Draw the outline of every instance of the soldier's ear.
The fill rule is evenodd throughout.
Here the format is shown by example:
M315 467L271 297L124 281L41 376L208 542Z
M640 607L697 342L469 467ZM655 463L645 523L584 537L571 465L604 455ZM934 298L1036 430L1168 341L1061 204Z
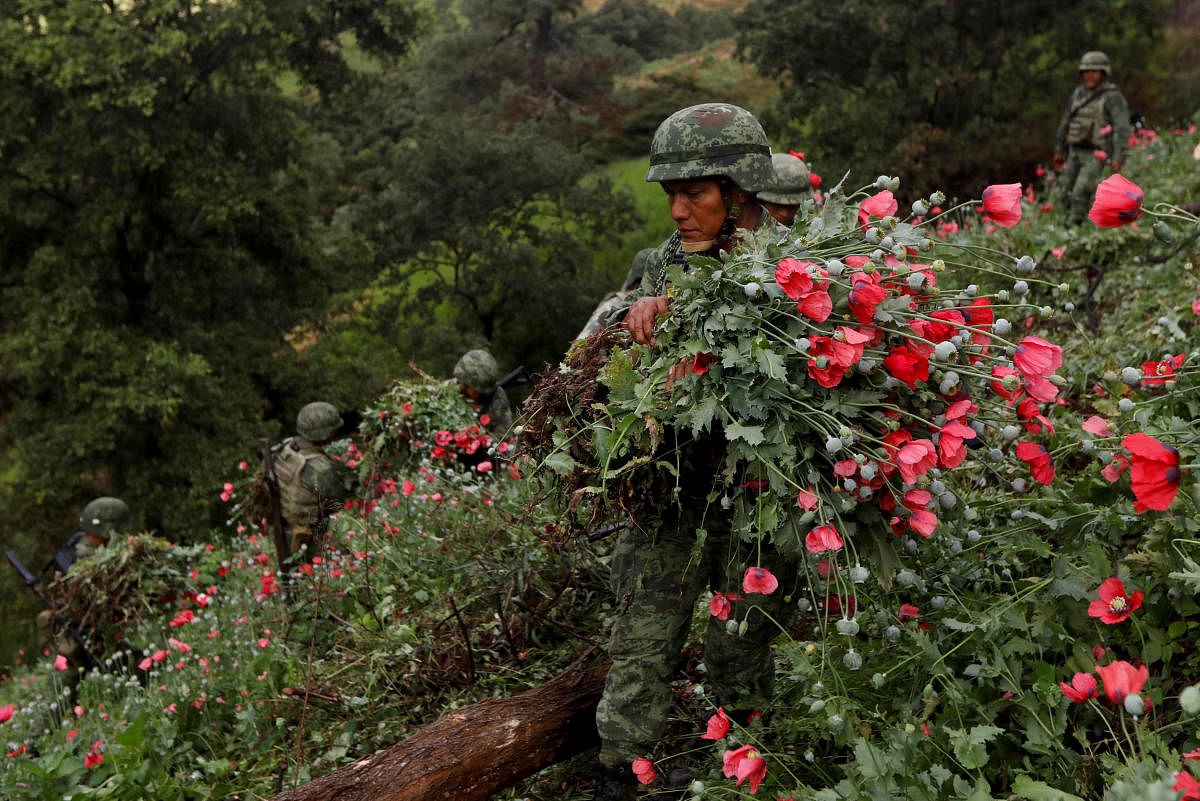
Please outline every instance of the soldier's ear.
M751 193L747 192L736 185L731 186L731 192L730 196L733 202L744 205L752 199Z

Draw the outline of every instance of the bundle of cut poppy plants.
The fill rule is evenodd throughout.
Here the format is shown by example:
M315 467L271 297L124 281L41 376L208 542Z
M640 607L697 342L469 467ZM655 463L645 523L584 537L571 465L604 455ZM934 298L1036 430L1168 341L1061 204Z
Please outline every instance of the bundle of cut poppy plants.
M823 208L793 229L793 240L781 246L750 236L722 260L693 256L687 270L671 267L670 313L660 320L656 348L617 348L599 376L609 392L601 414L580 431L578 418L562 422L560 443L570 439L571 458L555 463L558 472L584 473L595 497L630 497L613 489L670 484L698 442L721 442L724 456L707 496L732 514L734 530L747 540L768 539L786 553L821 553L866 547L887 558L892 533L912 531L928 539L948 510L974 515L957 503L949 473L972 463L971 448L993 461L1025 462L1034 480L1049 484L1055 472L1051 456L1032 436L1050 425L1044 408L1059 395L1060 348L1037 336L1014 337L1006 315L1023 320L1037 311L1026 302L1027 280L988 296L972 283L951 289L945 282L979 264L988 279L1034 270L1033 259L991 255L985 264L927 233L937 225L939 193L916 203L906 219L897 218L898 203L882 177L875 192L856 204L837 187L824 198ZM989 187L981 203L996 225L1014 225L1020 217L1020 185ZM669 371L685 360L690 369L682 380L669 381ZM649 500L650 507L671 501L667 494ZM621 504L636 519L638 509Z

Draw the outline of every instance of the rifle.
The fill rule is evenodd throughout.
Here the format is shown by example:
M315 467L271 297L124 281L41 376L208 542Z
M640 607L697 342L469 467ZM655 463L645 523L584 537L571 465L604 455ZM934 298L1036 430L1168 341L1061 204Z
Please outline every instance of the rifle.
M46 609L54 613L55 607L53 602L45 593L37 579L13 552L6 550L5 555L9 562L18 572L27 586L35 593ZM66 626L74 641L78 645L80 654L86 667L90 669L96 667L96 662L90 653L79 630L74 624L55 614L54 618L55 622Z
M262 437L261 441L262 456L270 502L269 523L273 530L279 568L283 570L286 561L290 555L288 542L285 533L281 507L281 496L277 477L274 470L270 439Z
M496 386L503 388L511 384L524 383L529 383L529 378L525 368L522 364L508 374L496 382Z
M596 542L616 532L628 527L629 522L622 522L617 524L601 528L591 532L587 536L588 542Z

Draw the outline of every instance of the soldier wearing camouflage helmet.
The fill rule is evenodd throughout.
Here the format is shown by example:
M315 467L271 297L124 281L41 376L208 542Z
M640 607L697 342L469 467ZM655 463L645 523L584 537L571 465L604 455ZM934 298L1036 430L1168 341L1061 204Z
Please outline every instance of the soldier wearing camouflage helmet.
M460 392L476 409L481 423L494 438L503 438L512 426L512 414L510 402L504 389L497 383L500 378L498 366L493 356L487 350L475 349L464 354L455 365L454 378L458 383Z
M1082 56L1078 69L1083 82L1073 91L1056 133L1055 168L1067 167L1059 179L1062 203L1068 224L1075 225L1081 223L1090 208L1105 165L1110 166L1113 173L1120 173L1126 160L1131 126L1129 112L1124 96L1110 80L1111 66L1108 56L1101 51L1089 51Z
M342 506L348 494L347 477L326 453L323 447L334 440L343 423L342 417L334 406L326 402L313 402L302 407L296 418L296 435L286 439L272 448L272 461L279 487L280 509L292 555L304 549L314 549L324 533L328 515Z
M678 501L643 513L619 534L610 558L611 584L617 608L609 644L612 666L595 716L601 741L600 770L594 798L598 801L627 801L634 797L633 761L650 755L651 746L665 734L671 703L670 685L688 634L697 598L706 589L725 591L740 587L742 574L749 565L762 566L794 582L798 570L767 545L757 552L732 534L732 513L715 508L706 497L724 459L724 432L717 430L692 439L678 436ZM687 270L687 254L702 253L716 258L736 248L742 231L755 229L783 244L789 232L764 210L754 195L773 184L770 152L763 128L749 111L727 103L710 103L683 109L667 118L654 134L647 180L662 183L677 230L648 257L639 296L624 321L635 342L654 347L653 328L658 317L670 313L668 264L675 262ZM712 617L704 637L706 669L718 703L735 719L745 723L753 710L767 704L774 687L774 668L770 645L776 630L769 619L783 619L783 588L777 594L755 596L744 603L761 607L767 614L747 614L745 631L728 631L725 623ZM685 768L672 772L667 784L681 788L692 781ZM676 381L684 372L678 364L670 377Z
M121 532L130 522L131 514L129 506L119 498L105 496L94 499L87 503L80 514L79 529L55 555L47 569L52 567L56 579L68 573L75 562L90 557L109 542L114 535ZM61 685L73 692L79 678L79 671L86 661L80 640L69 635L65 629L57 625L53 610L48 609L40 611L35 620L39 644L42 649L50 648L67 659L67 670L55 678Z
M799 155L790 152L772 154L772 163L774 180L769 189L758 192L758 199L770 214L782 224L790 228L794 224L796 216L801 204L813 197L813 190L810 171L808 167Z

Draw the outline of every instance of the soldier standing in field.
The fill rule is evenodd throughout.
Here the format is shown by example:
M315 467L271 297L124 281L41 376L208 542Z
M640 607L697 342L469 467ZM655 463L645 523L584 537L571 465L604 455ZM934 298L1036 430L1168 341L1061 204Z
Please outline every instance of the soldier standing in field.
M813 197L813 190L809 168L800 157L792 153L774 153L772 157L772 166L774 173L774 181L768 189L757 193L758 200L771 215L782 224L790 228L794 223L801 204Z
M505 391L499 383L498 366L494 357L487 350L475 349L464 354L454 367L454 378L458 384L460 393L475 407L481 423L494 439L501 440L512 426L511 404Z
M326 453L323 447L332 442L344 421L334 406L326 402L314 402L304 406L297 415L295 436L288 438L272 449L272 463L279 487L280 510L292 556L304 549L314 550L325 532L328 515L342 506L349 492L344 474Z
M1084 54L1078 66L1082 84L1073 91L1056 133L1055 168L1066 167L1059 180L1063 207L1069 225L1080 225L1089 209L1106 163L1115 174L1122 170L1127 156L1130 131L1130 118L1126 101L1119 89L1110 81L1111 65L1107 55L1099 51L1091 51Z
M765 542L760 553L732 533L732 514L706 502L724 456L724 433L719 430L680 443L679 498L643 512L620 533L611 557L611 584L617 611L608 647L612 664L596 714L601 768L595 795L596 801L627 801L635 796L632 762L648 755L653 744L665 734L671 703L670 685L687 639L696 602L704 589L739 590L747 567L769 568L787 585L795 584L796 565ZM656 319L670 312L668 264L677 263L686 270L688 254L719 255L734 248L744 231L768 232L777 242L785 242L789 233L758 202L754 193L768 187L773 179L768 141L759 122L749 111L730 104L713 103L684 108L663 121L653 137L647 181L661 183L677 230L648 257L642 284L623 321L634 341L653 348ZM732 719L745 724L752 711L765 705L774 691L774 663L770 645L778 629L763 614L748 614L744 631L711 617L704 637L706 670L716 698ZM781 585L776 593L737 600L760 607L776 620L784 619L782 598L789 591ZM685 786L692 778L679 769L667 779L672 786ZM701 543L697 529L706 531Z

